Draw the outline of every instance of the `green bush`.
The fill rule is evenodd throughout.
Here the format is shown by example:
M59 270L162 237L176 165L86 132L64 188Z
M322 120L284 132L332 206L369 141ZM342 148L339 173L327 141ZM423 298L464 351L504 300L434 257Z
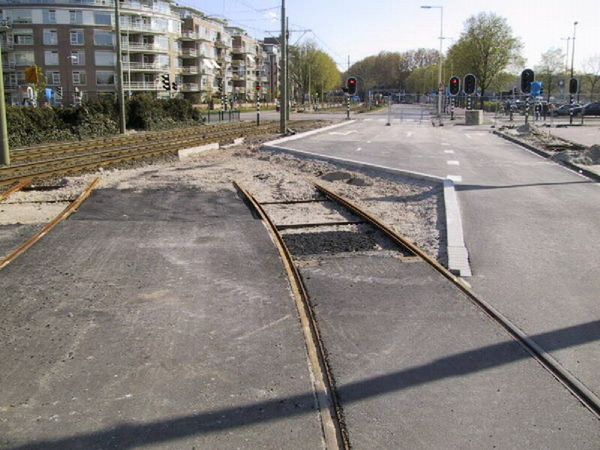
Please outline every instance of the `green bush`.
M116 98L112 96L105 96L96 100L86 101L80 106L66 108L36 107L7 106L7 122L10 147L20 147L38 144L74 140L89 139L112 135L118 132L119 113ZM202 123L200 111L195 108L189 101L177 99L161 100L147 94L134 96L126 101L127 127L140 130L151 130L166 129L184 125L196 125Z

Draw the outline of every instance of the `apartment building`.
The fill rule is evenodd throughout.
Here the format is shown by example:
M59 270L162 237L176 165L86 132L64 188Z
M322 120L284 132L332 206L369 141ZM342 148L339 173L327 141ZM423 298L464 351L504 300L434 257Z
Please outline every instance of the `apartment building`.
M178 6L169 0L127 0L120 2L120 18L124 87L127 96L139 92L152 92L159 97L180 96L196 101L204 101L222 91L229 96L251 97L253 86L258 82L267 86L270 92L276 92L277 86L275 69L275 85L264 80L274 69L263 65L268 59L264 44L248 36L243 29L229 26L226 20L210 17L197 10ZM79 99L114 93L116 89L116 51L114 5L113 0L0 0L0 39L6 96L11 104L20 104L27 91L24 69L35 64L42 68L51 95L48 101L56 106L76 103ZM176 84L177 90L164 90L164 76L168 73L171 87Z

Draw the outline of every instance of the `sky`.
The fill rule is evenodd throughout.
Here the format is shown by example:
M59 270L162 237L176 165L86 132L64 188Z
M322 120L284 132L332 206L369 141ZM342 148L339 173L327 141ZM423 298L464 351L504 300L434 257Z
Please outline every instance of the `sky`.
M290 23L292 44L308 39L315 41L320 48L330 54L342 70L346 69L349 55L351 63L383 51L403 51L422 47L439 49L441 9L422 9L422 5L443 6L443 43L444 52L460 36L467 18L480 12L493 12L505 18L513 31L513 35L521 39L523 46L522 54L527 59L527 67L534 68L540 61L541 54L551 48L558 47L566 54L568 38L574 34L574 22L578 21L575 43L575 69L582 69L586 59L595 54L600 54L598 27L600 20L600 0L365 0L286 0L286 8ZM278 34L281 0L174 0L180 4L191 6L207 13L227 18L232 24L246 28L250 35L258 38ZM569 52L572 56L572 39ZM312 30L307 32L293 30Z

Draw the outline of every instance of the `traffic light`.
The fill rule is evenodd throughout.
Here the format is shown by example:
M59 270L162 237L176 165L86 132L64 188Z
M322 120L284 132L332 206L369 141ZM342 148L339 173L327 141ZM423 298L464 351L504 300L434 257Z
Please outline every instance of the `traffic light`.
M470 95L475 94L476 90L476 85L477 81L475 75L471 74L469 74L465 76L464 81L464 90L465 94Z
M357 79L354 77L349 77L347 80L347 84L348 94L352 96L356 94L357 90Z
M525 69L521 74L521 92L524 94L529 94L531 91L531 83L535 81L535 76L533 70L529 69Z
M62 87L57 87L56 90L57 97L58 96L62 98L63 96L63 89Z
M454 76L450 78L449 86L450 84L450 95L455 96L459 94L460 90L460 81L459 77Z
M221 94L223 91L223 82L219 82L218 85L218 89Z
M165 90L169 91L171 90L170 75L168 74L165 74L161 75L163 87Z
M172 89L173 91L177 91L178 89L178 84L175 82L173 82L172 85Z
M257 83L255 86L256 91L259 92L261 89L261 85Z
M579 84L578 79L575 78L571 78L569 81L569 93L570 95L574 95L578 93L579 88Z

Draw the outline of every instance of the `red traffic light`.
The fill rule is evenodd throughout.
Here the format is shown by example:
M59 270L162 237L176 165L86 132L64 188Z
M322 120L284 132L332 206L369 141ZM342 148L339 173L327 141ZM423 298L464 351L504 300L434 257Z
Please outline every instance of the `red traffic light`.
M451 83L454 84L458 84L458 82L459 82L457 78L451 78Z
M261 86L257 84L255 87L255 88L258 92L261 88Z
M351 77L348 81L349 84L356 84L356 80L352 78Z

